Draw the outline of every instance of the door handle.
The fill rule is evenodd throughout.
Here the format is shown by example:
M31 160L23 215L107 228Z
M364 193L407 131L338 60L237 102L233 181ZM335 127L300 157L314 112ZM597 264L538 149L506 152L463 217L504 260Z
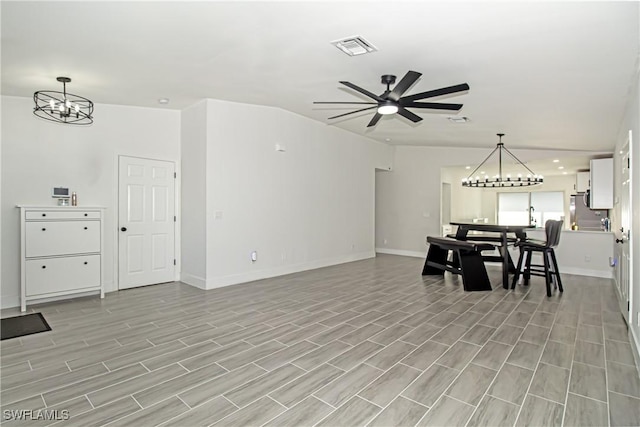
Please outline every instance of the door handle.
M616 239L616 243L621 243L621 244L625 242L624 238L620 239Z
M123 232L127 231L127 228L125 227L121 227L120 231L121 230Z

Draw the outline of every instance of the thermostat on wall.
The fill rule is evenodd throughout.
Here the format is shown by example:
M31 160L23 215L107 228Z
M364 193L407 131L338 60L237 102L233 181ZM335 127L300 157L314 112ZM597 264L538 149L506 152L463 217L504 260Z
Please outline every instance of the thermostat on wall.
M52 190L52 197L55 198L70 198L70 195L69 188L59 187L54 187Z

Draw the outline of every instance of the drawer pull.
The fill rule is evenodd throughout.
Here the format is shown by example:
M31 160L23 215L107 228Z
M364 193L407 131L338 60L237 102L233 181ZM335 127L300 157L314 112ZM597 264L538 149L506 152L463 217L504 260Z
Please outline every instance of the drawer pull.
M42 228L42 231L46 231L46 228Z
M41 216L46 217L46 214L44 213L41 214L43 215Z
M84 213L84 216L86 217L89 215L86 213Z
M87 265L89 263L86 261L85 260L84 265Z
M84 227L84 230L87 230L88 228L89 227Z
M46 267L46 265L44 265L43 264L42 269L45 269Z

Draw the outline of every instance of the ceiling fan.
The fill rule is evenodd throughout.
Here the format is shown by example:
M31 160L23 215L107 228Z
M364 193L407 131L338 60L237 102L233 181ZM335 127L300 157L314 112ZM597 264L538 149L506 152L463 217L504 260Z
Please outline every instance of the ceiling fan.
M327 118L334 119L369 110L378 109L367 127L375 126L382 116L397 113L415 123L423 119L406 108L411 108L459 111L463 104L420 102L415 101L469 90L469 85L466 83L406 96L402 96L418 79L423 74L413 71L409 71L391 91L390 86L396 83L396 75L381 75L381 83L387 85L387 89L379 96L347 81L340 81L340 83L373 99L376 102L314 102L314 104L367 104L372 106Z

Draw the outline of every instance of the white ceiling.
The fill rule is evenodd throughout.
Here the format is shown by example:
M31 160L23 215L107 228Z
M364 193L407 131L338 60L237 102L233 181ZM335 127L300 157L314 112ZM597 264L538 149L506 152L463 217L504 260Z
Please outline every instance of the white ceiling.
M497 132L503 132L506 147L581 150L612 150L639 57L639 2L403 2L399 1L315 2L2 2L2 94L29 97L37 90L61 90L56 76L70 76L73 80L67 90L100 103L181 109L205 97L278 107L328 124L326 118L349 110L313 105L312 101L362 101L361 97L337 82L343 79L377 93L382 93L381 74L396 74L399 80L409 69L424 74L407 94L468 82L470 92L440 100L465 104L457 115L469 117L471 122L457 125L445 119L453 114L413 110L424 119L416 125L397 115L383 118L374 128L365 128L373 113L356 114L331 124L390 144L475 147L495 147ZM368 55L349 57L329 43L350 35L362 35L380 50ZM165 97L171 99L169 106L161 107L156 100ZM101 120L98 105L94 120Z

